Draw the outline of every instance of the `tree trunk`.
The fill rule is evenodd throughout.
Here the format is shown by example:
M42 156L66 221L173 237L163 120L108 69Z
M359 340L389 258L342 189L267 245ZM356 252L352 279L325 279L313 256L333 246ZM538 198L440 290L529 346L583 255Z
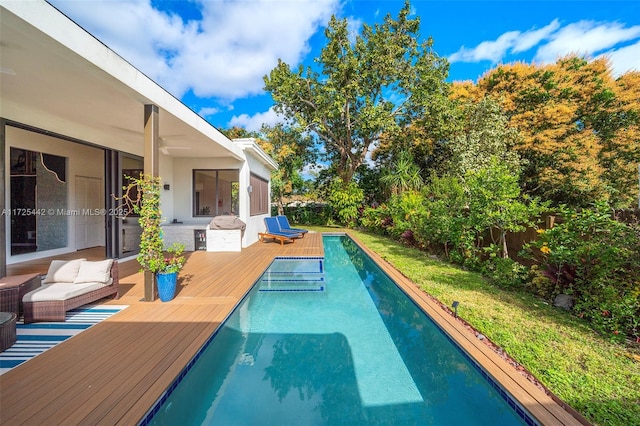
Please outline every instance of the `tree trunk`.
M508 248L506 238L506 232L505 230L501 230L501 237L503 245L503 258L507 258L509 257L508 252Z

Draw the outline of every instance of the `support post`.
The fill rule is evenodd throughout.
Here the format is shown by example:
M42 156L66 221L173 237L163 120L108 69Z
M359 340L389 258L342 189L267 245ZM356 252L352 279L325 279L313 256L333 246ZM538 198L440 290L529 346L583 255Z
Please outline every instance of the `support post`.
M154 176L159 176L159 110L156 105L148 104L144 106L144 173Z
M144 301L154 301L156 297L155 275L152 271L144 270Z
M0 198L0 223L0 277L5 277L7 272L6 263L6 253L7 239L6 226L9 215L5 214L6 210L6 197L8 187L5 176L6 164L6 140L6 122L4 119L0 119L0 186L5 189Z
M144 106L144 173L155 177L159 176L159 110L156 105L148 104ZM144 271L144 301L150 302L155 300L155 274L149 271Z

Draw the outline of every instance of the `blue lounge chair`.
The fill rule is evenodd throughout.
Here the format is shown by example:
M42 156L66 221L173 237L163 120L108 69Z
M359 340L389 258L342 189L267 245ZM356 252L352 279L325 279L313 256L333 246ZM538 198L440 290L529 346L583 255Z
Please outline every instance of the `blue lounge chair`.
M281 230L286 231L292 231L301 233L302 235L307 234L308 230L300 228L291 228L287 217L283 215L277 215L276 218L280 227Z
M280 241L281 245L284 245L284 242L293 242L293 238L301 238L302 234L295 232L285 232L281 230L276 219L272 217L268 217L264 219L266 228L266 232L258 234L260 241L264 242L265 239L274 239Z

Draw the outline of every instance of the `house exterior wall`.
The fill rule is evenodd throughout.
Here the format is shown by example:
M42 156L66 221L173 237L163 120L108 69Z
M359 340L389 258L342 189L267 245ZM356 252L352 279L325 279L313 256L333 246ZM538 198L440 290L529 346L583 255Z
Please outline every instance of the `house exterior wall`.
M161 179L161 195L160 202L163 219L170 221L175 217L176 217L174 205L175 195L177 188L174 184L173 173L174 175L174 158L160 153L159 164L159 175ZM163 186L169 184L169 190L165 190Z
M239 212L238 217L247 225L242 241L242 247L246 247L258 241L258 232L264 232L264 217L270 214L250 216L250 208L248 187L252 173L268 181L270 180L270 169L255 157L250 154L246 156L246 161L239 161L232 158L185 158L179 157L173 158L171 174L164 172L169 169L164 165L161 158L160 174L164 183L169 183L171 189L163 192L161 201L162 205L163 217L168 223L175 219L186 225L201 225L205 228L212 218L194 217L193 212L193 169L228 169L239 170ZM164 205L172 202L172 206Z
M271 196L270 176L272 171L254 156L249 153L245 165L241 171L240 184L241 191L245 196L243 197L245 204L241 209L246 212L247 218L245 222L247 226L245 233L245 240L248 246L258 241L258 232L265 232L264 218L270 216L270 212L264 214L252 216L249 215L250 208L249 203L249 194L247 190L250 180L250 175L253 174L260 177L269 182L269 195Z
M166 173L161 161L160 173L164 183L170 183L170 191L163 191L161 206L163 213L163 218L170 222L175 219L187 226L200 225L198 229L205 229L213 217L197 217L193 215L193 169L218 169L241 170L245 162L230 158L196 158L174 157L172 161L172 172L170 176ZM246 223L248 215L248 208L243 207L248 205L245 199L247 195L240 192L238 217ZM172 200L172 206L165 206L165 200L168 201L170 196ZM253 242L246 242L246 233L243 242L243 248ZM240 172L240 186L242 189L242 176ZM167 212L173 213L169 216ZM170 193L165 197L166 192Z

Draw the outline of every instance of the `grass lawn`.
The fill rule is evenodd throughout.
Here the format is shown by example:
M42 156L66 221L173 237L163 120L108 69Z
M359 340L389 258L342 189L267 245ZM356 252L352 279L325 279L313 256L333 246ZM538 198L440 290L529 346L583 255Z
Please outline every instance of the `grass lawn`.
M455 300L459 301L458 315L502 348L549 389L596 425L640 425L640 363L637 350L610 342L592 331L585 322L524 292L506 291L493 285L478 273L470 272L433 258L422 251L404 246L385 237L368 233L350 230L354 236L389 262L429 294L448 306ZM336 231L336 228L307 227L321 232Z

